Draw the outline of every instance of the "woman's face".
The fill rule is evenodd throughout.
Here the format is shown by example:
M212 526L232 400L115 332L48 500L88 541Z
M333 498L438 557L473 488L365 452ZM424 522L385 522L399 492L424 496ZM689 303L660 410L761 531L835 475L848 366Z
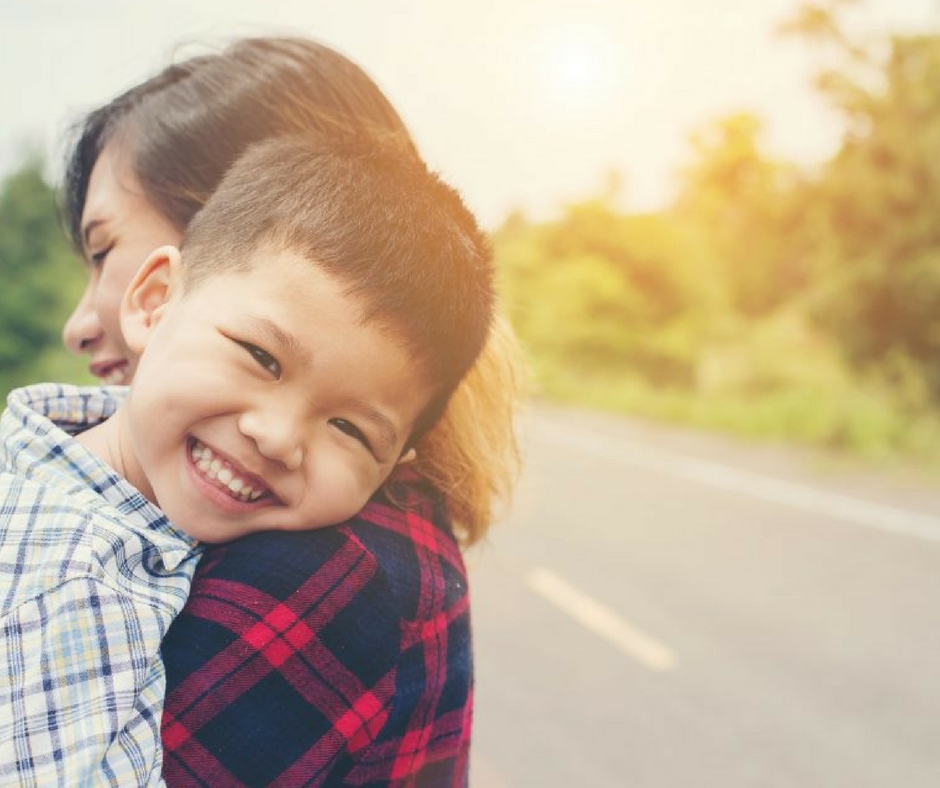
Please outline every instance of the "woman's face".
M126 345L120 327L119 314L121 301L128 284L151 252L162 245L179 245L182 233L146 199L135 175L111 146L105 148L92 170L82 217L82 231L89 276L85 290L63 330L64 343L70 351L88 354L92 374L109 384L128 384L133 377L137 364L137 356Z

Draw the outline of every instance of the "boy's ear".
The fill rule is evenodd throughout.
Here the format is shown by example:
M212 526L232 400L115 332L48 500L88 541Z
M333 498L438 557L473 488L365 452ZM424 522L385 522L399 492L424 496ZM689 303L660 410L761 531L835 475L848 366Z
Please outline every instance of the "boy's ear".
M152 329L158 324L171 296L181 285L181 256L177 247L163 246L151 253L131 281L121 302L120 315L121 327L127 346L137 354L142 353Z

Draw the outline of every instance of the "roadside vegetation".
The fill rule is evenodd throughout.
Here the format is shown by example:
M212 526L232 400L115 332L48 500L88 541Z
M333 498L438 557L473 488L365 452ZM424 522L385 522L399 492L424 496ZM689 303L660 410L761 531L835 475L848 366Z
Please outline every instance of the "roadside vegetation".
M863 46L849 39L838 20L851 3L844 0L825 7L805 6L780 32L812 40L839 67L819 74L818 87L845 120L845 136L835 157L810 171L766 154L760 119L744 113L719 119L690 135L688 159L674 203L658 213L642 215L618 213L610 194L571 205L557 221L532 224L521 213L510 217L494 236L504 292L514 323L528 351L537 390L544 397L762 438L796 441L881 459L900 458L940 467L940 33L897 36Z
M821 61L835 65L819 74L818 88L845 120L845 136L832 159L809 170L767 154L760 119L744 113L721 118L690 133L687 159L675 201L656 213L630 214L615 208L616 175L607 193L573 204L555 221L535 223L516 213L493 234L505 303L529 356L537 396L765 439L793 441L880 459L901 458L940 470L940 32L897 36L861 44L848 37L841 22L854 0L830 0L826 6L803 6L780 33L814 42ZM0 186L0 391L46 378L89 382L83 362L64 353L59 338L62 325L83 284L82 264L66 244L56 217L54 197L38 157L28 157Z

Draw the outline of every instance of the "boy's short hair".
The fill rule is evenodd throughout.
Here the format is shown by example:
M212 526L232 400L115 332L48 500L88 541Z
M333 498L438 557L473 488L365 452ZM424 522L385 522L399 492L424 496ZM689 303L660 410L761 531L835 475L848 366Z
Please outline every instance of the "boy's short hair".
M488 335L494 308L493 264L490 246L457 192L432 173L410 146L360 135L338 139L319 136L287 137L255 144L233 165L203 209L193 219L183 238L184 288L201 285L215 272L247 269L259 251L293 251L347 285L346 292L363 303L365 321L377 323L401 340L434 390L433 398L414 426L409 445L426 432L442 413L452 392L475 361Z

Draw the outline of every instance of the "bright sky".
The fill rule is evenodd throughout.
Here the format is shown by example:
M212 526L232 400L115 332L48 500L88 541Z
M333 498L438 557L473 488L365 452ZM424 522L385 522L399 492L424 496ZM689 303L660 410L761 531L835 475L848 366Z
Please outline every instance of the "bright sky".
M182 44L217 44L238 35L286 32L304 34L328 43L360 63L390 96L412 130L430 163L459 188L487 226L496 226L511 208L521 208L535 217L550 216L564 204L599 194L611 168L624 174L626 207L653 208L670 197L674 173L688 155L688 133L710 120L737 110L752 110L765 119L770 152L805 164L823 159L834 150L840 125L809 86L817 58L799 42L775 38L772 28L796 7L798 0L383 0L80 0L0 0L0 173L10 170L31 140L48 151L53 163L61 156L61 140L70 120L159 69ZM915 31L940 28L939 0L864 0L851 16L860 29Z

